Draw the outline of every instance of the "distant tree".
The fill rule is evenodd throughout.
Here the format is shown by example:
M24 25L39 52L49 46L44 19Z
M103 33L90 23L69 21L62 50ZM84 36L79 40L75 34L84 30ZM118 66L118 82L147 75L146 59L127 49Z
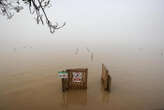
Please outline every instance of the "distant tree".
M24 9L25 6L28 6L29 7L29 11L35 18L38 25L40 23L44 25L46 23L49 28L51 33L53 33L57 30L63 27L66 23L64 21L63 25L59 26L57 22L56 21L53 25L52 23L48 17L45 11L45 8L47 8L51 7L51 0L0 0L0 14L7 17L7 19L11 19L14 15L15 13L19 13L22 9Z

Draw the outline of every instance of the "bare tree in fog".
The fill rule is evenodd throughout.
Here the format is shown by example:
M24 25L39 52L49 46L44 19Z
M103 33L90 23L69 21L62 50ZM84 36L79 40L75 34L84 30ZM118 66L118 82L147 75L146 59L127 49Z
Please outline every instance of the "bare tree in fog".
M0 14L7 17L9 19L10 19L15 15L13 14L18 13L23 9L24 9L25 6L28 6L29 7L29 11L35 18L38 25L40 23L44 25L46 23L49 28L51 33L53 33L57 30L63 27L66 23L64 21L63 25L59 26L60 25L56 22L55 21L54 25L48 17L45 11L45 9L51 7L51 0L0 0Z

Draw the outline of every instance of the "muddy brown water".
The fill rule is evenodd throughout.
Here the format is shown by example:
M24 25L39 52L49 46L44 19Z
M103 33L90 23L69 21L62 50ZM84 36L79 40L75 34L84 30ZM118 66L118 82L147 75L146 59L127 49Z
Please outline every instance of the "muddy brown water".
M14 53L14 55L10 56L5 55L1 57L1 61L5 63L1 67L0 78L0 110L148 110L163 109L164 107L164 58L159 55L150 55L144 54L138 51L130 54L119 54L114 53L112 54L95 51L94 54L94 59L92 62L87 52L83 54L74 55L74 52L70 52L59 54L55 54L45 53L39 57L34 54L30 56L27 54ZM63 93L61 89L61 80L58 76L57 72L64 69L71 68L77 68L81 67L88 68L88 90L70 90L67 92ZM101 74L101 64L104 63L109 70L112 77L112 86L111 93L106 92L102 89L100 80Z

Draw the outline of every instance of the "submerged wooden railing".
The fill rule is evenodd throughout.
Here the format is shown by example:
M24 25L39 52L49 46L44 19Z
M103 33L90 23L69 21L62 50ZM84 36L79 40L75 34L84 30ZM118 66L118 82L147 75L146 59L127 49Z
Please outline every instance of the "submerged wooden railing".
M109 91L110 93L111 89L111 81L112 79L107 68L106 68L104 64L102 64L102 70L101 79L103 86L104 90Z

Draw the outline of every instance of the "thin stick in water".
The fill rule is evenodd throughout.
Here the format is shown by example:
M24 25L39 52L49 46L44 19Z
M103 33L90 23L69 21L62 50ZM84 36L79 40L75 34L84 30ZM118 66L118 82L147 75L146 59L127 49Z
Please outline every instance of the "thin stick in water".
M93 51L91 54L91 61L93 61L94 57Z
M75 54L76 56L79 52L79 48L76 48Z

